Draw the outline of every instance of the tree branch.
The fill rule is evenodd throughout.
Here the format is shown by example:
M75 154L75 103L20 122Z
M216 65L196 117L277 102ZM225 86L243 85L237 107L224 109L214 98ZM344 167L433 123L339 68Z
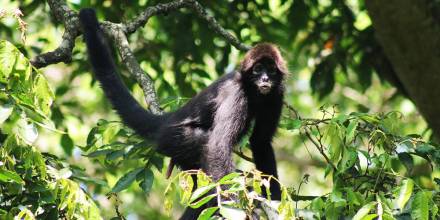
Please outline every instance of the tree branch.
M134 76L136 80L140 85L143 91L146 102L149 106L150 111L155 114L164 114L160 107L156 93L154 88L154 84L150 77L143 71L129 46L129 44L126 36L122 29L121 25L108 22L104 22L101 26L103 30L107 36L112 38L116 46L124 64L130 73Z
M125 23L124 28L124 32L128 34L135 32L137 28L144 26L148 22L149 18L155 15L160 14L166 14L170 11L186 7L191 9L202 19L208 22L209 27L222 37L228 42L236 48L240 50L245 51L249 50L251 47L242 43L235 37L223 28L216 20L213 16L210 16L200 3L194 0L177 0L172 2L164 4L157 4L159 5L149 7L144 11L137 17L131 21Z
M236 48L240 50L245 51L249 50L251 47L242 43L235 37L223 28L218 23L213 16L208 15L207 11L202 7L200 3L194 0L189 0L189 6L196 12L199 17L207 21L210 28L212 28L215 32L221 36L228 42Z
M148 21L150 17L160 14L166 14L173 10L176 10L185 7L187 7L188 1L189 0L176 0L171 2L163 4L158 4L155 6L151 6L147 8L136 17L130 21L126 22L123 26L123 29L126 34L130 34L133 33L139 28L143 27Z
M233 151L234 153L245 160L249 162L254 163L254 161L252 157L247 156L240 150L238 150L234 148Z
M64 24L65 30L62 37L62 41L60 45L53 51L45 53L38 55L31 60L32 65L37 68L41 68L47 66L51 64L62 62L67 63L71 62L72 56L72 50L75 45L75 41L76 37L80 35L80 27L77 13L69 8L65 2L66 1L52 0L48 0L49 5L56 18Z
M40 68L53 64L61 62L67 63L71 62L72 56L72 51L75 45L75 40L81 33L77 13L68 7L64 0L48 0L49 5L56 18L64 24L65 30L62 37L62 41L58 48L53 51L38 55L31 60L31 62L35 67ZM139 16L128 22L120 24L125 34L130 34L134 32L139 28L145 25L148 21L150 17L161 14L166 14L170 12L184 7L192 9L199 17L208 22L209 27L211 28L233 46L240 50L245 51L249 50L250 46L244 44L218 24L214 17L210 16L200 3L194 0L178 0L164 4L160 4L146 8Z

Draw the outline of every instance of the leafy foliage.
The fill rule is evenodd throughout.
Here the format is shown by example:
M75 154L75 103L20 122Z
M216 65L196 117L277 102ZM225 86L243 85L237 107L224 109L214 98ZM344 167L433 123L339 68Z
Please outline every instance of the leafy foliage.
M408 107L408 101L400 99L388 99L389 86L378 83L386 80L404 94L393 75L393 70L374 37L374 32L362 1L332 1L276 0L267 1L200 1L222 26L249 45L259 41L274 42L283 47L292 75L287 82L286 102L293 103L296 110L287 105L275 144L282 172L281 182L285 183L281 201L270 201L262 196L269 183L257 170L231 174L216 183L200 171L181 172L166 181L162 176L163 158L154 152L151 143L143 140L121 124L115 115L110 113L110 106L103 98L102 93L90 75L82 43L77 39L71 63L66 66L51 66L44 70L44 76L30 65L26 59L59 46L60 29L49 12L45 1L6 1L6 11L0 10L0 38L14 42L0 41L0 219L48 219L55 218L80 219L121 218L134 214L140 219L168 219L167 215L177 216L176 202L194 208L213 201L220 201L220 206L205 209L199 219L214 219L220 216L230 219L242 219L255 213L285 219L297 218L312 219L338 219L342 216L355 219L439 219L439 175L440 153L438 145L429 140L429 131L416 111ZM239 53L187 9L165 15L152 17L145 27L130 36L131 46L143 69L153 78L163 107L167 110L174 110L220 75L233 69L239 58ZM147 7L164 1L153 0L124 2L97 0L93 1L68 1L70 7L76 10L85 7L95 7L100 17L117 23L131 19ZM123 79L138 100L142 100L142 95L134 80L121 67ZM315 108L325 102L338 104L338 108ZM249 153L245 139L239 152L241 156ZM26 27L24 21L29 23L25 45L24 31ZM299 116L297 111L310 113L305 117ZM24 16L18 15L16 8L20 8ZM248 168L239 160L239 166Z
M38 136L37 125L46 129L55 130L50 118L50 106L53 101L54 96L44 76L30 65L29 61L9 42L2 40L0 44L0 77L1 89L0 93L1 123L0 174L0 215L2 219L11 219L15 217L19 219L32 219L39 218L46 219L62 217L84 219L101 219L99 210L88 194L80 188L79 184L73 180L77 173L81 174L82 170L70 166L52 155L39 152L33 145Z
M379 217L385 219L404 219L409 216L413 219L438 219L438 201L440 197L440 192L423 186L419 177L414 175L413 170L415 165L413 157L418 157L423 160L417 166L428 164L432 172L434 168L440 165L437 155L440 150L431 143L423 141L418 135L401 136L396 131L401 115L396 112L381 114L352 113L347 115L335 113L326 109L322 108L323 119L301 119L301 126L292 126L309 138L325 159L327 164L325 175L333 181L332 191L328 194L317 197L310 201L306 209L312 213L302 215L294 209L294 199L296 195L293 189L282 187L283 195L281 200L274 208L276 214L284 219L299 217L309 219L321 218L332 219L339 219L342 215L355 219L371 219ZM251 216L253 211L258 207L265 207L261 203L271 202L261 195L262 185L267 187L268 181L261 178L262 174L257 171L243 174L235 173L226 176L216 183L206 182L207 177L198 171L181 172L171 184L179 185L181 201L184 205L197 208L215 198L218 198L220 215L228 219L244 219ZM214 213L214 208L207 208L201 218L206 219ZM191 175L195 176L200 184L196 190L192 192L194 183ZM292 125L298 122L294 121L285 123L290 130ZM439 179L431 179L429 185L435 185ZM176 187L168 187L169 191ZM424 149L430 149L428 154Z

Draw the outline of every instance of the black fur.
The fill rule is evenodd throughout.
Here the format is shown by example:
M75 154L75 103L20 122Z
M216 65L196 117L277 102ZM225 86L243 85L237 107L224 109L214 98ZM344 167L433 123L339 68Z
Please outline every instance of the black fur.
M183 169L202 169L216 180L233 171L232 149L249 129L251 121L255 121L253 132L250 139L251 148L257 169L277 177L276 163L271 141L277 127L281 111L283 95L283 87L282 82L285 71L284 64L279 52L274 46L266 44L255 47L247 54L240 70L225 75L202 91L177 111L160 116L154 115L142 108L131 95L117 75L117 70L102 32L93 10L85 9L80 11L80 21L82 25L90 59L96 76L100 82L105 93L124 122L138 133L157 142L157 151L172 158L175 163ZM202 209L187 209L181 219L196 219ZM281 195L279 185L272 181L271 194L272 199L280 199ZM267 87L260 87L261 83L270 84L270 92L262 94L261 91L266 91ZM254 69L256 63L263 64L263 68Z

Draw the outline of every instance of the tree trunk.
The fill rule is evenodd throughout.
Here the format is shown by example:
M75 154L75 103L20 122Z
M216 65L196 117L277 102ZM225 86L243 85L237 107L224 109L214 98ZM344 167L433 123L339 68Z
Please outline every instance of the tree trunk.
M432 129L435 137L440 139L440 29L439 24L434 19L434 1L420 0L365 0L366 7L372 20L375 31L376 37L384 49L385 53L392 64L399 78L420 112L424 117L429 125Z

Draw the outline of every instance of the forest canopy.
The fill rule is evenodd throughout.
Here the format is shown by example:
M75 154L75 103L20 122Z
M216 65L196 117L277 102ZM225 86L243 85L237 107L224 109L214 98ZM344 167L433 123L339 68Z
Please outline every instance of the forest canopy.
M390 0L348 1L312 0L231 1L159 0L122 1L99 0L5 0L0 9L0 219L178 219L186 206L196 208L216 199L219 205L204 210L198 219L417 219L440 219L440 119L437 115L440 109L440 55L440 2L434 1ZM83 8L95 9L108 40L125 85L142 106L156 114L176 110L219 77L236 69L248 49L259 42L270 42L278 45L287 62L290 74L286 77L286 91L281 119L273 143L278 164L279 182L283 188L280 202L265 197L266 175L255 169L247 136L234 149L234 161L238 170L216 181L200 170L181 171L175 168L170 178L165 178L170 159L156 152L153 143L139 136L121 122L92 73L78 19L78 11Z

